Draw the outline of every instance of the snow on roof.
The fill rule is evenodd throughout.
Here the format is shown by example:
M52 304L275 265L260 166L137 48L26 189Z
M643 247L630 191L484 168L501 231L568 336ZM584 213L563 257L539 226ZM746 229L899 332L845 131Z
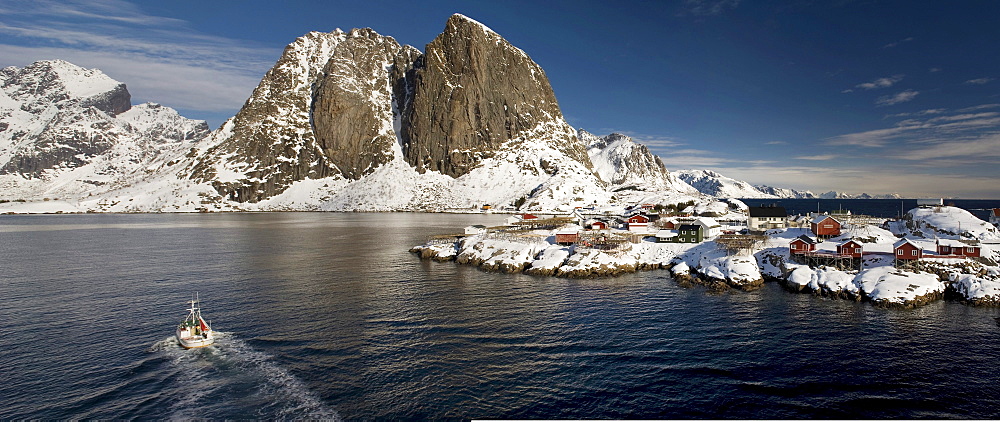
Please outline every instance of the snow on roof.
M827 219L830 219L836 221L839 225L839 221L832 217L828 215L817 215L816 217L812 219L811 223L816 224L818 224Z
M658 238L665 238L676 237L677 235L677 231L675 230L671 230L664 229L657 231L656 236Z
M937 242L940 245L948 246L953 247L979 247L979 245L965 242L959 240L951 239L938 239Z
M802 235L792 240L792 242L798 241L802 241L808 244L815 244L817 243L816 239L806 235Z
M721 224L714 219L710 217L699 217L693 222L696 224L700 224L709 228L716 227L721 227Z
M918 248L922 248L911 240L904 238L905 239L901 239L893 244L893 248L895 249L900 247L905 244L909 244L914 247Z

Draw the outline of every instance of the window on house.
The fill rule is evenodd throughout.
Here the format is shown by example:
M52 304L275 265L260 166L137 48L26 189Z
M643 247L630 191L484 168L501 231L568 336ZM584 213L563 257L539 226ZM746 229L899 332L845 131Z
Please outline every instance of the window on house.
M966 249L966 253L973 253L974 251L972 247L967 247Z
M855 253L859 254L862 253L862 249L860 248L856 248L855 251Z
M911 253L912 256L917 256L917 250L912 250Z
M896 251L897 253L897 255L903 255L903 253L904 251L900 249Z

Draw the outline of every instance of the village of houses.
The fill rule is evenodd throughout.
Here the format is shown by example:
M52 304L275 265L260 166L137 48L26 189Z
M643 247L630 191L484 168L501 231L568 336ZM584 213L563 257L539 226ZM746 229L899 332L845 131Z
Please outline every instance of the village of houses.
M960 208L944 206L940 200L924 200L901 219L887 219L842 212L789 215L783 207L773 205L747 206L738 200L724 200L725 208L699 213L692 202L666 208L649 204L630 207L618 214L578 209L567 215L516 214L507 217L504 225L493 227L479 225L467 226L462 234L433 236L427 243L410 249L423 258L474 265L489 271L568 277L605 277L643 270L666 269L681 285L702 284L713 290L754 290L767 281L778 281L788 289L830 297L870 301L877 306L912 307L949 297L973 305L1000 306L1000 233L1000 209L991 210L989 223Z

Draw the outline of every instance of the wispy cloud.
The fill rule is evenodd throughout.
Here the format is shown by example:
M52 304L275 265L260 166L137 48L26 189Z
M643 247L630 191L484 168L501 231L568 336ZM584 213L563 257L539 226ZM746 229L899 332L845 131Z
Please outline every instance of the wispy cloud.
M99 68L110 76L127 84L134 97L141 100L154 100L176 108L216 112L235 112L249 95L253 88L280 53L279 48L199 33L185 21L146 14L134 4L120 0L59 2L43 0L26 2L0 2L0 66L23 66L37 60L60 58L81 66Z
M899 82L906 76L901 74L877 79L871 82L862 83L854 86L854 88L865 90L869 90L890 87ZM842 92L853 92L853 89L849 89Z
M931 115L941 114L946 112L949 110L942 108L936 109L928 109L916 112L907 112L894 114L885 116L885 118L900 117L922 116Z
M898 41L892 42L887 44L882 47L884 49L892 48L904 43L906 43L914 40L914 38L912 37L908 37L906 38Z
M709 16L721 14L730 9L734 9L740 4L741 0L685 0L683 8L678 14L682 16L688 14L698 16Z
M822 155L799 156L794 158L801 160L822 161L826 161L834 159L838 157L838 155L830 154L820 154Z
M763 144L768 145L786 145L789 143L785 141L770 141Z
M919 93L918 91L910 90L906 90L893 95L883 96L878 98L875 103L880 106L888 106L910 101L914 99Z
M987 77L983 77L983 78L974 79L966 81L965 84L980 85L986 84L994 80L994 78Z
M959 112L965 113L975 111L1000 107L1000 104L981 104L983 105L969 107L957 110Z

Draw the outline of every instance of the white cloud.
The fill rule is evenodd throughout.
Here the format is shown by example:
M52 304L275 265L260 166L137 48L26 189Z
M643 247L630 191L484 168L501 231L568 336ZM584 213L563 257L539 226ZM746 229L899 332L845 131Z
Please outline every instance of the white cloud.
M863 83L856 85L855 88L866 90L877 89L882 88L886 88L890 87L899 82L906 76L901 74L899 75L894 75L889 77L881 78L875 80L871 82ZM854 91L852 90L848 90L847 92Z
M880 97L876 100L876 104L880 106L886 106L898 104L903 102L907 102L912 100L920 93L917 91L911 90L907 90L898 93L894 95Z
M897 46L903 43L909 42L914 40L914 38L912 37L908 37L906 38L898 41L892 42L887 44L882 47L883 49L892 48Z
M826 161L834 159L838 157L838 155L830 154L820 154L822 155L799 156L794 158L801 160L822 161Z
M985 104L977 106L976 106L959 109L958 112L964 112L962 113L981 110L985 109L996 108L1000 107L1000 104Z
M981 78L969 80L965 82L965 84L982 85L990 82L994 80L994 78L984 77L985 78Z
M727 10L736 8L742 0L685 0L684 9L680 14L684 14L688 13L697 16L704 16L719 15Z

